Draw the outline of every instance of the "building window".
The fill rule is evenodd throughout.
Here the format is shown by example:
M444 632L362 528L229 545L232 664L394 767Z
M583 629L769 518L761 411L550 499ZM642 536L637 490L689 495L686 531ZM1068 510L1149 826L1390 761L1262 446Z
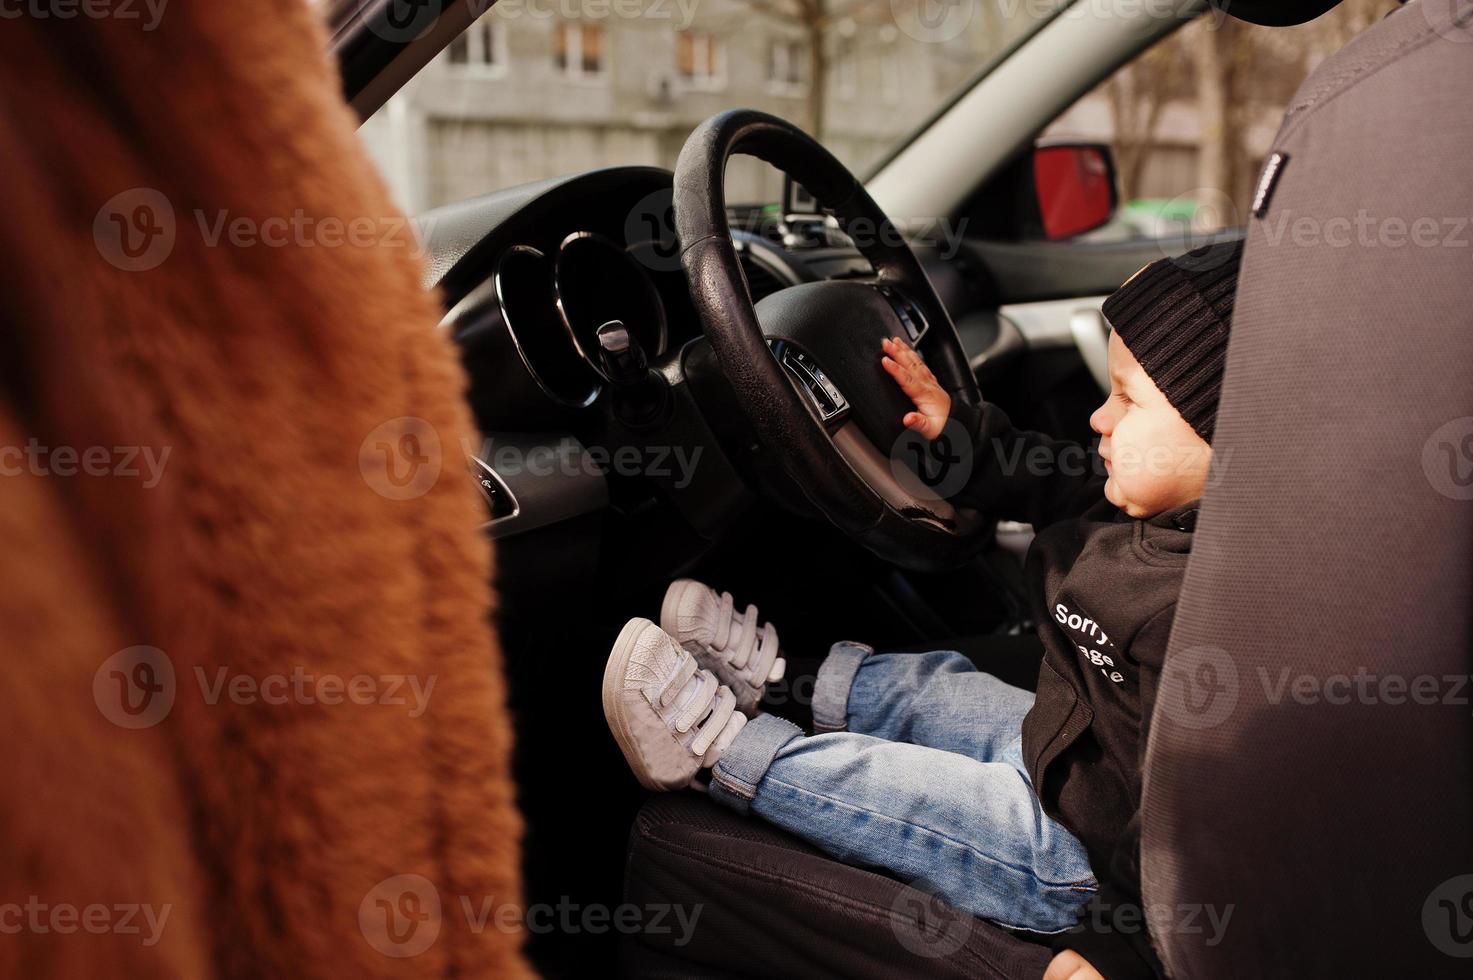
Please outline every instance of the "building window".
M881 95L883 102L894 104L900 102L901 90L900 52L897 44L888 44L882 51L880 59Z
M776 94L795 96L806 94L807 66L806 47L802 41L778 38L770 41L768 57L768 86Z
M677 73L683 85L687 88L705 90L715 90L725 87L725 52L718 39L710 33L683 31L677 35L676 64Z
M554 62L559 71L572 79L591 79L603 76L607 70L606 36L603 26L573 22L566 22L557 26L554 41Z
M464 69L470 69L495 74L503 74L507 66L504 28L494 23L489 15L484 16L451 42L448 51L448 59L451 64Z
M842 99L851 100L855 97L857 90L858 63L855 40L851 33L836 38L834 54L834 78L836 95Z

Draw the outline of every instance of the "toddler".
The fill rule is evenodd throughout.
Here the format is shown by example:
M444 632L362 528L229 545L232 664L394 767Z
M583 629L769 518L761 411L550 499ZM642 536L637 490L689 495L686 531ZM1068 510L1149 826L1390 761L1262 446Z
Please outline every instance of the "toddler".
M659 624L631 619L614 644L604 677L603 704L610 728L641 785L654 790L704 787L717 802L771 822L845 862L885 869L965 910L1011 929L1057 935L1051 977L1160 973L1160 965L1142 934L1091 930L1089 905L1140 908L1138 812L1147 729L1204 486L1242 246L1230 242L1146 266L1106 301L1111 391L1091 419L1106 477L1058 466L1038 467L1040 449L1055 461L1072 444L1014 429L996 406L986 406L980 426L975 472L956 500L998 517L1030 521L1039 530L1026 561L1030 597L1045 653L1035 694L998 681L955 651L883 655L855 641L835 643L816 677L812 735L760 708L763 690L784 673L776 631L748 607L691 579L674 582L664 598ZM880 363L914 403L903 424L933 439L947 420L951 402L919 355L897 337L884 343ZM1026 459L1030 472L1007 471Z

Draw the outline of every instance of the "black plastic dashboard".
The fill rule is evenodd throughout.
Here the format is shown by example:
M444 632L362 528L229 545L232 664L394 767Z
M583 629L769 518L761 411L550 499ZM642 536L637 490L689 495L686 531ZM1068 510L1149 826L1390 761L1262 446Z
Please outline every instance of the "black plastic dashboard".
M428 285L441 289L448 311L443 326L461 347L472 382L471 401L483 429L532 429L556 425L594 403L606 387L594 332L607 321L620 319L654 362L700 335L700 326L691 303L670 216L672 174L652 166L604 169L518 187L428 213L420 222L429 257ZM771 291L818 276L809 267L763 237L738 230L732 234L741 251L754 301Z
M515 187L421 215L420 231L427 254L426 286L439 290L447 310L441 327L459 347L470 386L466 393L482 436L470 462L486 493L491 516L487 528L499 539L613 510L626 515L663 512L704 539L719 533L744 498L751 475L744 464L754 446L742 429L711 430L705 417L709 408L728 421L740 414L722 403L721 385L703 380L697 393L689 379L710 379L722 371L702 338L674 231L671 171L652 167L615 167ZM752 211L735 210L731 233L753 303L786 286L822 279L871 277L874 269L841 235L801 228L791 248ZM603 372L595 331L610 320L619 320L656 371L665 376L676 408L670 424L654 435L620 426L617 394ZM920 250L918 254L944 304L956 315L976 303L960 263ZM705 453L686 479L667 486L655 475L663 452ZM625 479L608 462L623 452L652 462L637 479ZM549 454L574 462L540 474L526 462ZM969 324L957 323L966 345Z

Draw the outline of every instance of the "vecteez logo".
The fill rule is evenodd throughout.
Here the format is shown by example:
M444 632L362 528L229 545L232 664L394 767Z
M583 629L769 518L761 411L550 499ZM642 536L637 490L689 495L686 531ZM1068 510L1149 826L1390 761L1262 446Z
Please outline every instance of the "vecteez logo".
M909 37L923 43L942 43L956 39L966 30L974 15L975 0L890 0L891 16L896 26Z
M1421 456L1422 467L1427 480L1436 492L1452 500L1464 501L1473 500L1473 416L1451 420L1434 431L1424 443Z
M971 478L974 460L972 441L964 425L954 418L948 418L940 434L932 440L912 428L904 429L891 447L889 455L891 474L901 486L921 499L936 501L948 499L963 489Z
M630 250L637 260L654 271L672 272L681 269L681 255L675 221L672 188L664 188L653 191L640 199L627 215L624 226L625 240L640 247Z
M373 887L364 897L359 907L359 928L369 945L383 955L395 958L409 958L424 952L437 940L442 925L442 905L439 893L430 880L419 874L400 874L385 879Z
M358 458L360 472L366 484L377 494L391 500L402 501L421 497L435 485L441 473L443 458L442 444L436 429L425 419L406 416L388 420L371 431L361 444Z
M272 214L239 213L223 208L193 208L178 216L170 200L159 190L142 187L129 189L113 196L97 211L92 228L95 246L104 259L116 268L129 273L145 273L160 267L176 251L182 233L189 248L276 249L400 249L419 259L424 253L424 241L433 233L433 218L418 223L398 213L340 215L298 207Z
M1167 658L1162 670L1155 709L1184 728L1198 730L1216 727L1229 717L1237 705L1240 691L1239 673L1234 659L1224 649L1198 646L1186 649Z
M94 218L93 235L98 252L111 264L124 272L145 272L159 267L173 251L178 233L173 205L163 193L151 188L133 188L116 195L104 204Z
M1419 8L1427 23L1441 40L1464 44L1473 43L1473 10L1468 9L1462 0L1420 0L1415 6Z
M890 919L892 932L900 945L913 954L928 959L936 959L950 956L962 948L971 936L973 917L959 910L925 888L913 884L903 886L892 901Z
M122 728L136 730L152 727L165 719L173 707L176 696L176 679L172 661L162 650L151 646L133 646L115 653L102 663L94 674L92 689L95 702L105 718Z
M1422 910L1422 922L1427 937L1438 950L1451 957L1460 958L1473 958L1473 874L1461 874L1440 883L1428 896Z
M405 43L417 40L433 27L439 18L445 0L391 0L383 9L382 19L370 19L369 31L389 42ZM490 5L483 2L478 6L478 12Z

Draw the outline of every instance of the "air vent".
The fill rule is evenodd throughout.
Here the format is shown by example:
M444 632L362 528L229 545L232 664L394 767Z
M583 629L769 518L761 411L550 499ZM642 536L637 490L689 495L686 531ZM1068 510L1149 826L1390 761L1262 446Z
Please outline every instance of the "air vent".
M768 296L784 288L787 284L755 258L750 251L744 249L739 252L739 263L744 275L753 304Z

